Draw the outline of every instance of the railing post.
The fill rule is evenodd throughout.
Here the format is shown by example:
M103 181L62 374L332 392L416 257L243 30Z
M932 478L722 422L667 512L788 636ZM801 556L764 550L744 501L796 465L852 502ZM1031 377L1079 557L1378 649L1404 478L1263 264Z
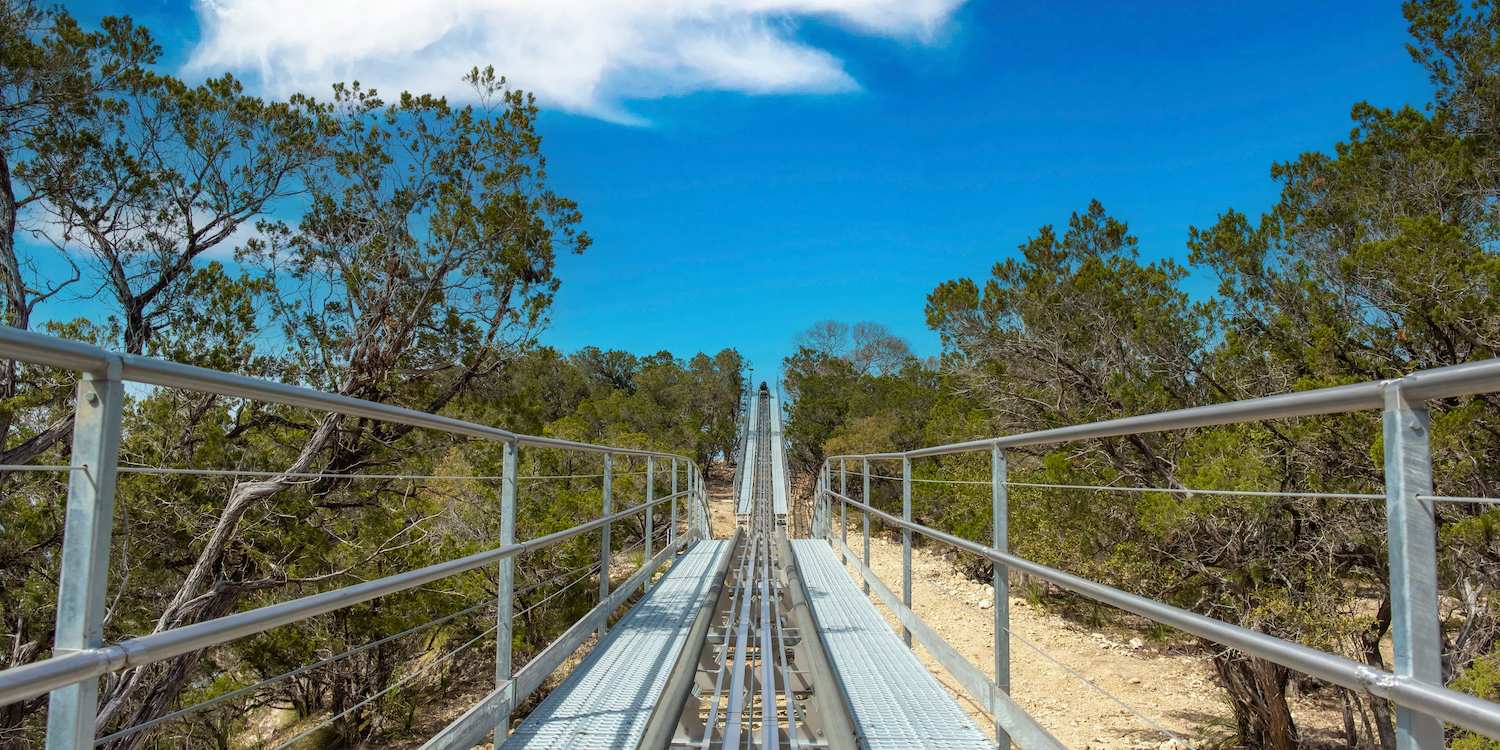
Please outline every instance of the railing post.
M809 504L809 536L815 539L820 537L818 524L822 499L822 480L823 468L820 464L815 475L814 493Z
M863 553L865 567L871 569L870 515L869 509L862 512ZM873 507L870 497L870 489L871 483L869 459L865 457L862 461L863 482L862 487L862 502L868 506ZM869 581L865 579L863 588L866 595L870 593Z
M908 611L912 609L912 568L911 564L912 544L912 533L909 527L902 528L903 551L902 561L903 567L903 603ZM911 458L902 456L902 519L908 523L912 521L912 501ZM912 644L912 636L910 630L903 625L903 640L909 648Z
M711 513L708 505L709 501L704 477L700 472L697 482L700 506L700 518L701 534L700 538L705 540L711 537L712 531L710 523L710 519Z
M692 515L688 522L691 532L696 535L700 535L701 529L699 499L697 491L697 471L695 463L689 462L685 471L685 475L689 511Z
M685 469L685 479L686 495L688 499L686 524L691 534L700 537L701 527L699 516L701 512L697 490L696 465L690 460Z
M123 398L120 359L110 356L103 374L85 374L77 385L71 463L76 469L69 474L54 643L54 656L101 646L103 642L102 629L105 612ZM90 750L94 747L99 679L90 678L50 693L46 743L48 750Z
M1000 691L1009 694L1011 689L1010 676L1008 566L996 560L992 565L992 577L994 624L994 665L996 685ZM1007 485L1008 469L1007 459L1003 449L996 444L991 451L992 475L992 547L996 552L1008 553L1008 489ZM1010 748L1010 738L997 720L994 725L997 746L1002 750Z
M820 472L820 481L817 508L818 512L817 519L817 536L826 538L828 534L828 500L827 491L830 486L830 477L831 467L826 460Z
M514 695L513 689L506 688L512 680L513 612L514 557L507 557L498 562L497 592L496 689L505 688L508 694ZM499 543L503 546L515 543L516 502L519 446L514 440L503 444L503 455L500 508ZM495 745L500 746L508 735L510 714L507 710L499 716L495 728Z
M677 521L678 469L678 461L674 456L671 460L671 481L670 485L671 497L669 504L669 516L668 547L675 549Z
M608 598L610 590L611 532L611 524L607 523L601 527L600 540L600 561L599 602L602 603ZM607 516L613 512L612 507L613 458L611 453L605 452L604 457L602 492L602 515ZM605 623L601 624L597 632L601 639L607 631L607 617Z
M846 461L842 457L840 461L840 518L842 549L847 549L847 503L843 498L847 497L847 492Z
M654 524L654 456L646 456L645 525L644 555L642 561L642 567L652 558L653 550ZM642 591L649 587L649 581L642 580Z
M822 532L825 537L831 537L832 521L832 498L830 493L832 488L832 465L829 461L824 467L824 488L822 508Z
M1406 400L1399 381L1386 385L1383 421L1386 502L1395 674L1426 683L1442 686L1441 641L1437 596L1434 507L1431 501L1418 500L1416 496L1432 494L1432 484L1428 412L1425 403ZM1434 718L1397 705L1397 747L1401 750L1443 747L1444 738L1443 724Z

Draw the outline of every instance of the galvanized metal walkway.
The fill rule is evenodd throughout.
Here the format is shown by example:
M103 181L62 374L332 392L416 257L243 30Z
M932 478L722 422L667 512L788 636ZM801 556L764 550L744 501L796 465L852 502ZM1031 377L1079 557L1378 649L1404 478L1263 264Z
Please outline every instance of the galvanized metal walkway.
M730 552L730 541L705 540L696 542L627 614L617 623L563 684L551 692L501 747L508 748L634 748L639 745L648 722L681 651L686 646L694 620L714 586L724 557Z
M790 543L824 647L844 693L861 746L876 750L906 750L916 748L995 748L993 744L895 633L841 565L826 540L802 539Z
M763 446L761 438L763 432L762 427L769 413L761 408L761 399L752 395L749 401L748 417L745 422L739 463L736 514L742 516L750 515L754 507L754 494L756 470Z
M790 489L787 479L785 447L779 401L774 394L767 390L749 399L749 409L741 439L740 466L737 477L737 516L748 516L756 510L757 492L764 493L771 506L771 512L779 519L784 519L789 509L788 497Z

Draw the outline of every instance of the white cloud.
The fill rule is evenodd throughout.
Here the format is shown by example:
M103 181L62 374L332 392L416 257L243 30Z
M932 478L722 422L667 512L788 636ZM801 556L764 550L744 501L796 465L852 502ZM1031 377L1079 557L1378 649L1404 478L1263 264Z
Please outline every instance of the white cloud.
M232 69L275 96L301 91L324 96L334 81L358 80L389 95L404 90L438 93L461 99L468 93L458 78L472 67L492 64L516 86L535 92L549 106L622 121L633 120L621 102L710 89L758 93L840 92L858 87L835 56L797 40L794 25L803 18L825 21L862 34L929 43L964 0L427 0L197 0L202 39L192 54L188 69L201 73Z

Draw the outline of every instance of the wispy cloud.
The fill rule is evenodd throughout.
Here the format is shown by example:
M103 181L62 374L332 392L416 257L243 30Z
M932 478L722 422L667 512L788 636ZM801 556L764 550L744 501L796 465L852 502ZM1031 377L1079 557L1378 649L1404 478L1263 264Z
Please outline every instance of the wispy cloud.
M492 64L516 85L536 93L549 106L620 121L633 121L625 101L708 90L760 93L829 93L858 88L839 59L796 38L797 22L812 19L833 23L854 33L929 43L964 0L429 0L197 0L202 35L188 65L197 72L231 69L271 94L325 93L333 81L357 80L391 94L406 89L464 98L460 76L472 67Z

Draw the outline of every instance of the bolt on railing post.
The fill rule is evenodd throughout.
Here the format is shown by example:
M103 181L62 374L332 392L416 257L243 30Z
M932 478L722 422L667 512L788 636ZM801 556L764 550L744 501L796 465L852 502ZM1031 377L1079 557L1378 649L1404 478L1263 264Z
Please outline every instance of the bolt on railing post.
M840 483L840 517L841 539L843 546L841 549L847 549L847 502L843 499L847 497L847 489L846 460L841 458L839 463L840 469L839 475Z
M654 530L654 456L646 456L645 525L644 555L642 559L642 566L652 559ZM649 581L642 580L642 591L649 587Z
M57 655L101 646L105 610L124 388L119 358L110 356L103 374L85 374L76 387L71 465L79 468L69 474L53 653ZM47 750L90 750L94 747L99 678L89 678L50 693L46 741Z
M1425 403L1407 401L1398 382L1386 385L1383 420L1385 485L1395 674L1426 683L1442 686L1441 641L1437 596L1434 507L1431 501L1417 500L1418 495L1432 495L1432 484L1428 413ZM1440 720L1397 705L1397 747L1401 750L1443 747L1444 731Z
M678 469L678 461L674 456L671 460L671 480L670 487L671 497L669 505L669 516L668 547L675 549L677 521Z
M912 607L912 533L909 527L902 528L903 549L903 604L909 612ZM902 461L902 519L908 523L912 521L912 499L911 458L903 456ZM903 640L909 648L912 644L912 633L903 624Z
M497 689L505 689L512 695L514 690L508 687L512 680L513 610L514 559L507 556L498 563L497 592L497 624L495 669ZM513 440L503 444L503 455L500 506L499 541L501 547L515 543L516 500L519 444ZM502 744L508 734L510 714L507 710L498 716L495 731L495 746Z
M996 560L992 565L992 584L994 623L994 665L996 686L1001 691L1009 695L1011 688L1010 675L1008 566ZM992 550L1003 553L1008 552L1008 490L1007 486L1008 468L1007 459L1004 450L997 445L992 447L991 457L992 471ZM1002 750L1010 747L1010 737L996 720L994 727L997 746Z
M867 508L862 514L863 553L865 566L871 570L870 513ZM869 461L866 457L862 462L862 502L868 506L873 507L870 497L870 490L871 482ZM864 579L864 592L867 596L870 592L869 581Z
M600 569L599 592L599 602L602 603L607 600L610 590L611 524L605 523L601 528L599 562ZM602 508L602 515L606 516L612 513L613 455L606 452L603 459ZM601 639L607 631L607 617L596 632Z

